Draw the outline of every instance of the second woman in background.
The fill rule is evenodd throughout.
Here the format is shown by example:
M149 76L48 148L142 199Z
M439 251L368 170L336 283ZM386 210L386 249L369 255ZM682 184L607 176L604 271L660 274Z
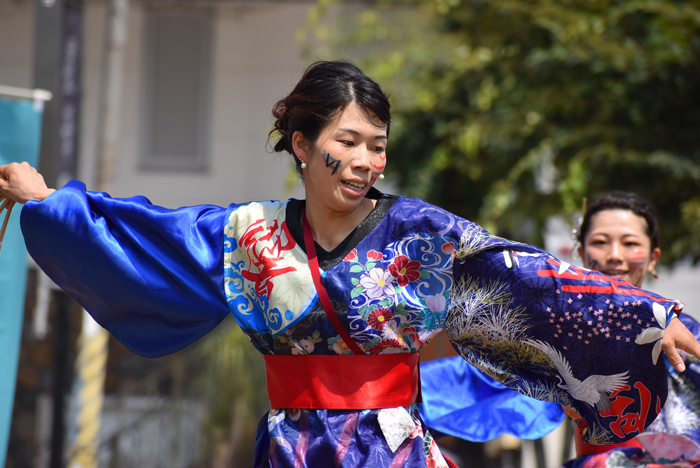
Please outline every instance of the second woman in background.
M587 429L586 424L576 413L567 411L577 424L576 439L577 458L566 464L566 468L588 468L672 465L678 467L698 466L700 461L700 364L691 356L685 355L686 372L680 373L666 362L668 373L668 398L662 412L650 427L641 435L625 443L614 445L594 445L583 443L582 438ZM585 267L628 282L634 286L641 288L647 274L653 274L661 253L659 246L660 231L658 221L653 208L648 202L631 193L615 191L603 194L586 211L578 235L580 246L578 250ZM678 317L696 336L700 336L700 324L685 313Z

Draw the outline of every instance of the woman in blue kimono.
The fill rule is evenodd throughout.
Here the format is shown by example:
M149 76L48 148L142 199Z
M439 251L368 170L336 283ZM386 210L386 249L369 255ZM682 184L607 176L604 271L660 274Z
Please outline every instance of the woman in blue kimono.
M635 343L635 336L652 328L673 363L683 364L674 348L681 347L700 357L700 346L676 317L682 305L599 274L572 267L535 248L494 237L480 227L419 199L383 195L371 186L388 164L385 149L390 128L390 103L381 88L356 67L344 62L319 62L310 66L292 92L274 106L276 151L287 151L294 159L305 183L306 199L170 209L153 206L145 198L113 199L106 194L86 191L84 184L74 181L55 191L47 188L39 174L24 163L0 167L0 193L25 205L20 220L29 252L45 272L118 339L136 353L155 357L176 351L199 339L231 312L255 347L265 355L270 411L258 431L256 466L280 467L448 467L414 405L419 398L418 351L444 328L463 357L508 387L537 398L567 404L587 419L598 440L614 442L628 439L653 421L666 396L665 369L657 365L657 347ZM619 310L625 317L612 322L608 317ZM621 424L634 415L634 424ZM599 315L605 326L596 328Z
M633 467L672 465L678 467L690 467L700 465L700 366L691 356L683 355L688 369L681 373L665 362L668 373L668 396L665 406L656 420L639 436L626 442L612 446L589 445L583 442L582 437L587 429L586 424L576 413L569 412L576 423L576 444L577 458L566 464L567 468L597 468L621 466ZM655 268L661 254L659 224L653 207L646 201L631 193L621 192L609 192L600 196L587 210L577 235L580 245L578 252L585 266L640 287L648 274L655 273ZM683 313L679 318L696 336L700 336L700 323ZM654 339L647 331L641 340Z

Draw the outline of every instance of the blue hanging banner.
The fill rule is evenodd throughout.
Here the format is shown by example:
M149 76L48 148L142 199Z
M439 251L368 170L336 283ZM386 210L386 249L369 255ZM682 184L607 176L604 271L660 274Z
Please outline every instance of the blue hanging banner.
M0 255L0 466L4 466L10 429L22 328L28 256L19 225L20 209L22 205L16 205L11 213ZM42 106L28 100L18 100L0 99L0 165L25 161L35 167L37 166L41 131Z

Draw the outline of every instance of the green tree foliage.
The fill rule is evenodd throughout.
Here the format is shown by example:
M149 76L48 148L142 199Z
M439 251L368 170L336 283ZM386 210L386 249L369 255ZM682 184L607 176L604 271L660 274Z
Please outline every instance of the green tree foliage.
M393 97L394 112L389 149L389 168L405 193L419 196L484 225L493 232L536 243L546 216L562 213L572 219L579 218L582 200L612 189L633 191L650 200L657 207L662 223L664 258L668 263L690 254L697 262L700 254L700 1L642 0L426 0L381 2L361 9L351 24L344 15L331 28L332 16L321 14L332 1L322 0L310 14L309 28L333 54L355 58Z

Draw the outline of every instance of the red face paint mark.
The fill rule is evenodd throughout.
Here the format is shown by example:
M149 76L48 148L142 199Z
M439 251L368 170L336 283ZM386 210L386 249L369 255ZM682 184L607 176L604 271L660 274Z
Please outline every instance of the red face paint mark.
M375 169L376 169L380 171L382 171L386 166L387 165L381 166L373 165Z
M628 258L628 262L633 263L631 262L638 263L646 262L647 258L647 254L644 250L640 249L634 249L630 254Z
M628 260L630 283L636 286L641 286L649 263L649 259L644 249L634 249Z
M628 276L629 274L629 282L635 286L639 287L643 281L646 272L644 268L640 266L630 266Z

